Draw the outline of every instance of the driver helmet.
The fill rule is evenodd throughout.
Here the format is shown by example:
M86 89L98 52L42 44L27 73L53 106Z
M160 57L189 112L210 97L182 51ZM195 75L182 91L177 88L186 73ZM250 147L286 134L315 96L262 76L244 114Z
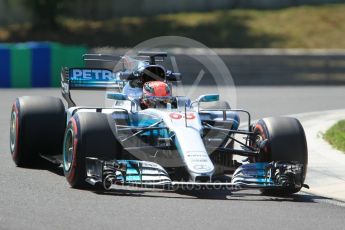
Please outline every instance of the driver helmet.
M142 104L147 108L156 108L160 106L161 105L165 107L167 103L171 103L171 90L168 84L164 82L160 81L149 81L145 83L144 82L143 89Z

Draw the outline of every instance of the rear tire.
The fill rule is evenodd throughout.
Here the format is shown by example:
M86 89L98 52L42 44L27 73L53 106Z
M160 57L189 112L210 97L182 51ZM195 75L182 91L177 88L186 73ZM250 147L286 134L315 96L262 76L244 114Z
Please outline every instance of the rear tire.
M283 161L287 162L294 161L303 164L303 170L302 183L304 183L307 169L308 159L308 155L307 144L304 130L301 124L297 119L288 117L272 117L259 120L254 127L254 132L258 134L263 140L267 139L269 141L261 151L260 158L256 160L260 162ZM261 192L266 195L281 195L279 196L289 195L298 192L300 188L295 189L262 189Z
M39 155L42 154L56 155L61 154L64 132L66 124L65 108L61 100L57 98L49 97L25 96L16 99L12 106L10 132L10 149L13 160L17 166L24 167L42 166Z
M110 115L99 113L88 113L77 113L70 120L66 129L63 146L63 168L66 179L73 188L88 188L89 186L86 180L85 157L94 157L103 160L110 160L117 159L118 154L121 154L122 148L115 136L116 131L114 122Z

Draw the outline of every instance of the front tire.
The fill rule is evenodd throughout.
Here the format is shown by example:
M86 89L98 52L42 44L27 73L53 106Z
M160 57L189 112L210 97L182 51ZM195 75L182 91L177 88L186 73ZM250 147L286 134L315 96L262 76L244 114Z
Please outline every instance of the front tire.
M308 155L307 144L304 130L301 124L297 119L288 117L272 117L259 120L254 127L254 132L263 140L268 140L267 144L261 150L259 159L255 160L262 162L280 161L287 162L294 161L303 165L302 184L304 183L307 169L308 159ZM267 195L289 195L297 192L302 188L285 188L283 189L262 189L261 192Z
M114 122L110 115L99 113L88 113L78 113L71 118L66 129L63 147L63 168L66 179L73 188L86 188L88 185L85 180L86 178L85 157L94 157L103 160L111 160L116 159L119 154L121 154L122 148L115 136L116 131Z

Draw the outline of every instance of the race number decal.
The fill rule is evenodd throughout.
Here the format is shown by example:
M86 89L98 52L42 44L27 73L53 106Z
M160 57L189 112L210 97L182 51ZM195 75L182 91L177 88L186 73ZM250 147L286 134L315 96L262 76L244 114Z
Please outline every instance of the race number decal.
M195 115L192 113L187 113L186 118L190 120L191 120L195 119Z
M175 119L177 120L185 117L185 116L179 113L170 113L170 118ZM191 120L195 119L195 115L192 113L187 113L186 115L186 119Z
M182 117L182 115L178 113L170 113L170 118L175 119L181 119Z

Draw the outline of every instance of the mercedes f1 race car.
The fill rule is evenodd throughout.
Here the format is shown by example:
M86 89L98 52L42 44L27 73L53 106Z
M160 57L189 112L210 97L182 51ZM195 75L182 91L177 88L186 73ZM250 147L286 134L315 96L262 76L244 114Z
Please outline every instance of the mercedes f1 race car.
M136 57L122 56L123 69L119 71L99 68L63 68L61 72L61 90L67 106L58 98L48 97L27 96L16 98L11 111L10 148L15 165L22 167L40 166L46 160L62 166L67 182L74 188L85 188L100 187L108 190L123 185L138 187L167 189L171 190L187 188L223 188L235 191L245 189L258 189L267 194L286 195L296 193L303 187L309 187L303 183L306 176L308 157L306 138L303 128L297 119L288 117L273 117L261 119L252 124L250 113L241 109L231 109L227 102L221 101L219 94L205 94L193 99L171 93L173 84L181 80L181 74L168 70L156 62L168 56L166 52L139 52ZM105 97L113 102L111 107L97 107L79 106L72 100L71 91L76 89L89 90L107 90ZM84 61L108 61L113 59L112 55L94 54L85 54ZM248 118L244 125L240 125L241 113ZM233 156L242 156L242 160L238 160Z

